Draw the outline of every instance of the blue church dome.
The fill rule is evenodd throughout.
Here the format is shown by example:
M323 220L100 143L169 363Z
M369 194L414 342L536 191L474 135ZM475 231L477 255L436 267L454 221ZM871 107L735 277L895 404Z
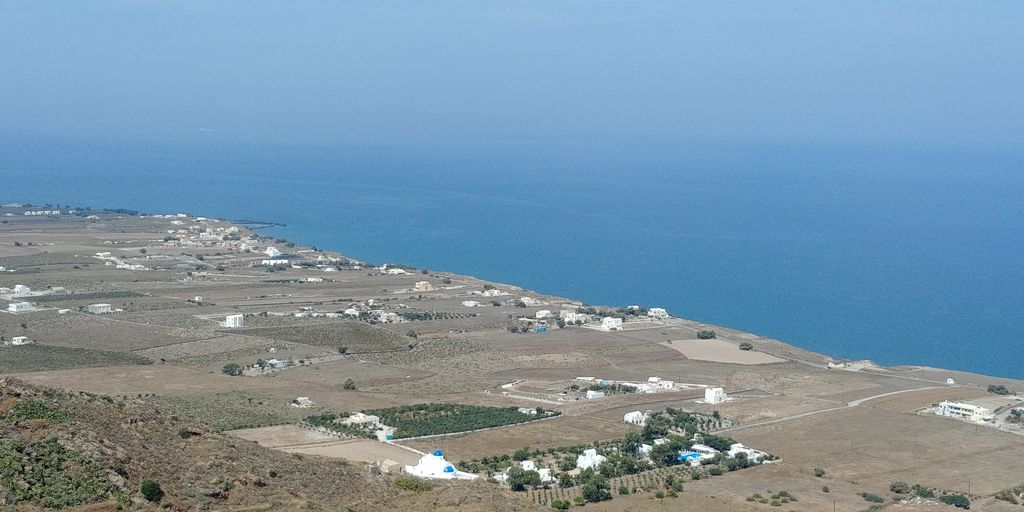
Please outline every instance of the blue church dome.
M446 473L451 473L455 472L455 470L453 466L449 465L445 467L443 471Z
M443 456L443 452L439 449L432 454L435 456L441 457Z

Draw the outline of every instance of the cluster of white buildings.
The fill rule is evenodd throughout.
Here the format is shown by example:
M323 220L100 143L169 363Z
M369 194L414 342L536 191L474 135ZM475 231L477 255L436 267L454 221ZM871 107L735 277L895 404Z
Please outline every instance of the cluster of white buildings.
M23 212L23 216L41 216L56 215L60 215L63 213L59 210L33 210L31 211L27 211ZM70 214L73 212L69 211L66 213Z
M5 347L10 346L19 346L28 345L34 343L33 341L25 336L16 336L8 340L0 341L0 345Z
M606 331L621 330L623 322L622 318L612 317L604 317L601 322L600 329Z
M227 328L240 328L245 326L244 314L238 313L240 314L233 314L225 316L225 321L220 323L221 326Z
M534 471L538 473L542 484L559 482L552 474L550 468L539 468L534 461L528 460L524 460L519 463L519 468L525 471ZM508 479L508 471L512 469L515 466L510 466L504 473L494 477L496 480L502 483L506 483Z
M574 380L590 384L597 383L604 385L618 385L635 389L637 393L654 393L671 391L675 391L677 387L675 381L661 378L656 376L648 377L647 382L619 381L604 379L600 379L593 377L576 377ZM587 398L597 398L605 396L603 392L587 390Z
M99 303L97 304L89 304L86 308L89 313L100 315L101 314L108 314L113 313L113 309L111 305L106 303Z

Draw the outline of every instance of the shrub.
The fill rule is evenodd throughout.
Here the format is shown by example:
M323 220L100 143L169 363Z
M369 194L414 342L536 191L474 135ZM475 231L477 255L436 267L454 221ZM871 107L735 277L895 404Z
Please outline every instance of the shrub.
M885 501L883 497L867 492L863 492L859 494L867 501L874 503L882 503Z
M343 345L338 347L338 353L342 355L346 354L348 351L348 347Z
M585 502L586 500L581 496L575 496L573 501L574 501L577 506L582 506Z
M629 493L629 488L625 485L620 485L618 489L618 493L621 495L628 495Z
M407 477L400 477L395 480L394 484L401 489L416 492L424 492L432 490L433 488L429 483L415 478Z
M905 494L910 493L911 489L910 485L908 483L901 481L895 481L890 484L890 489L893 493L900 494Z
M1008 395L1013 393L1005 386L1003 385L989 385L987 388L988 392L991 393L1001 395Z
M817 477L821 478L825 476L826 472L823 468L814 468L814 475Z
M955 494L951 495L946 495L939 497L940 501L947 504L952 505L958 508L966 509L970 509L970 501L965 495L959 494Z
M699 330L697 333L697 338L704 340L712 339L716 338L716 333L712 330Z
M410 329L407 333L407 336L413 338L417 338L417 332L414 330Z
M824 493L828 493L830 492L830 488L827 486L822 486L821 491Z
M739 345L740 350L747 351L749 351L753 349L753 345L748 342L744 342Z
M160 486L157 482L148 479L141 482L140 491L143 496L150 502L159 502L162 498L165 495Z
M230 376L238 376L242 375L242 369L237 363L231 362L226 364L225 364L222 370L223 373Z
M351 378L344 380L343 388L346 390L357 390L356 386L354 382Z
M558 510L568 510L570 507L570 502L565 500L556 499L551 502L551 508Z

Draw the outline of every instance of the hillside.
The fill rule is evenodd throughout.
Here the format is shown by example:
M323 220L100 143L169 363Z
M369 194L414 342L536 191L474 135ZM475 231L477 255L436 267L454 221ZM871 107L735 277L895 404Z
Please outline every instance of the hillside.
M168 510L392 510L400 506L427 506L438 509L458 506L462 510L530 510L532 506L517 501L491 485L435 485L434 489L418 493L400 489L388 477L370 476L360 464L287 454L259 447L254 443L211 432L207 427L164 413L145 399L113 397L32 386L13 379L0 379L0 483L6 504L15 510L86 507L90 510L156 508L139 492L144 480L156 481L164 494L158 504Z

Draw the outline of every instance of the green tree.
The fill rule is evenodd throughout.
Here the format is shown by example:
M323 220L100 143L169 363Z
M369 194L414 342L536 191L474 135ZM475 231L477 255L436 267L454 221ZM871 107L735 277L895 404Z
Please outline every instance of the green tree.
M568 510L570 507L570 502L565 500L556 499L551 502L551 508L558 510Z
M357 390L356 386L354 382L351 378L349 378L344 381L343 388L346 390Z
M540 476L537 471L529 470L524 470L519 467L513 467L508 470L507 475L508 479L507 481L510 487L513 491L523 491L527 486L532 487L540 486L541 482Z
M163 498L164 494L159 484L152 480L146 480L141 481L140 492L149 502L158 502Z
M740 350L747 351L749 351L753 349L753 345L748 342L744 342L739 345Z

